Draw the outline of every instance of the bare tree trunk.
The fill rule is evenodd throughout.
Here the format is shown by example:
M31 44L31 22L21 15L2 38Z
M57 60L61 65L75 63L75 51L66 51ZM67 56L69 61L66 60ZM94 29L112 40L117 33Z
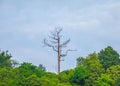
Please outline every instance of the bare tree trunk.
M72 51L69 49L67 49L65 53L62 53L62 48L67 47L67 45L70 41L70 39L66 40L65 42L61 43L61 37L60 32L63 30L60 28L56 28L54 33L53 31L51 34L53 36L48 36L51 38L49 39L53 39L49 41L52 43L48 43L44 38L44 44L50 47L56 52L57 52L58 56L58 75L60 72L60 62L65 60L62 58L66 56L67 56L68 51Z
M61 51L60 46L60 38L58 36L58 75L60 72L60 60L61 56L60 58Z
M58 75L60 72L60 57L58 55Z

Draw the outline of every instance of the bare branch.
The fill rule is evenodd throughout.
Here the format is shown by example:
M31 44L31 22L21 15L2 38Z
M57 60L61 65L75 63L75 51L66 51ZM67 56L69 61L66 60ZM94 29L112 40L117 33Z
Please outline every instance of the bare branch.
M67 50L66 50L65 54L61 54L61 57L63 57L67 56L68 51L72 51L69 49Z
M57 31L58 29L57 34L61 34L60 33L62 30L62 28L58 28Z
M53 37L57 37L56 33L52 32L51 31L51 34Z
M55 28L55 30L56 36L60 38L60 35L59 35L62 30L62 28L58 27L59 28Z
M50 36L48 37L54 40L58 40L59 39L54 36Z
M67 45L63 45L59 47L66 48L67 46Z
M50 47L53 46L47 42L45 38L44 40L44 45L46 45Z
M61 47L66 46L70 41L70 39L66 40L63 44L62 42Z
M56 27L55 30L55 32L59 32L59 34L62 30L62 27Z
M55 28L54 32L51 32L51 35L49 37L50 39L48 43L46 39L44 39L44 44L47 45L47 46L52 48L54 52L55 51L56 51L58 56L58 73L60 73L60 62L63 61L64 61L64 57L67 56L67 55L69 51L74 51L70 49L69 49L64 52L66 53L62 53L63 48L66 47L67 47L67 45L70 41L70 39L67 40L62 43L61 44L61 39L62 37L60 33L61 33L62 29L63 28L58 27L56 28Z
M67 49L65 53L60 55L62 57L68 56L67 55L70 50L71 51L77 51L75 50L68 49L68 51Z
M46 43L46 39L44 39L44 44L48 46L48 47L52 47L54 51L58 52L59 51L55 48L56 47L52 45L47 42Z
M52 45L53 50L57 52L59 51L53 46Z
M57 42L56 41L52 41L50 40L51 43L56 44Z

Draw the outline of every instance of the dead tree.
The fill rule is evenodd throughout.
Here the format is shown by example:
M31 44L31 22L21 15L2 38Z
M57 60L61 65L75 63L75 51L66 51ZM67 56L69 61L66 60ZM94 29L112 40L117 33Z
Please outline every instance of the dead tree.
M55 28L55 31L53 32L51 32L51 36L48 37L50 38L49 43L45 38L44 41L44 45L45 45L52 48L56 53L57 51L58 59L58 75L60 72L60 62L65 60L64 59L63 57L67 56L67 54L69 51L73 51L70 49L68 49L63 53L62 49L66 47L67 47L67 45L70 41L70 39L67 40L62 43L61 42L61 38L62 36L60 34L62 30L62 28Z

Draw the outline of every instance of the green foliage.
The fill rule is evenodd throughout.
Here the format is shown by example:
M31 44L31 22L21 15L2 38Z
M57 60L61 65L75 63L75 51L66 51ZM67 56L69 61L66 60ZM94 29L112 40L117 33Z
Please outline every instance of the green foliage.
M44 71L46 71L46 68L41 64L39 64L38 68Z
M84 65L84 60L86 59L82 57L78 57L80 58L77 58L77 65Z
M103 74L102 74L95 83L95 85L93 86L114 86L114 80L111 80L113 79L109 76L111 75Z
M116 51L110 46L109 46L103 50L100 51L99 55L99 59L101 63L105 69L105 70L111 66L114 65L119 65L120 64L120 60L119 56L120 56L117 52L118 51Z
M87 86L93 86L94 82L104 71L104 70L101 63L100 62L98 58L98 54L94 53L90 54L89 54L84 61L84 66L85 64L87 68L89 73L89 77L85 80Z
M75 69L72 80L73 83L78 83L76 84L84 85L85 84L85 80L88 76L88 71L86 66L77 66Z
M87 67L90 73L91 71L91 73L96 72L98 74L100 74L104 72L102 65L99 60L98 58L98 54L94 53L90 54L89 53L88 58L87 56L84 62Z
M63 71L58 74L57 74L50 72L46 72L46 71L45 67L41 64L38 66L36 66L30 63L24 62L20 65L19 66L17 61L11 60L11 55L6 51L7 52L1 51L0 54L0 86L120 86L120 60L119 55L116 51L111 48L113 47L108 47L103 50L101 50L98 54L94 52L94 53L89 54L86 58L81 57L77 58L77 66L73 69Z
M35 75L31 75L28 77L23 79L23 82L21 79L22 82L19 83L20 86L41 86L40 78L39 78Z
M12 64L10 59L11 59L12 56L9 54L8 55L8 51L0 51L0 68L4 68L4 67L8 68L12 68Z
M82 65L86 66L88 71L89 75L87 79L85 79L85 83L87 83L84 85L89 86L93 86L95 80L103 73L104 73L104 70L101 63L100 62L98 58L98 54L96 54L95 52L90 54L85 58L81 57L80 56L77 60L77 65Z
M41 79L40 77L41 86L57 86L59 82L60 81L56 78L52 78L42 77Z
M13 86L14 84L14 76L16 75L13 74L12 69L5 68L1 68L0 71L0 86Z
M118 77L115 83L115 86L120 86L120 77Z
M11 60L12 66L14 68L20 64L16 61L14 60L13 60Z
M56 86L75 86L70 84L72 83L67 82L65 83L60 83Z
M110 75L113 80L114 80L115 84L119 84L118 81L119 81L120 73L120 65L115 65L110 67L106 70L106 74Z
M71 82L71 78L73 77L74 71L73 69L69 70L66 70L61 72L58 76L61 83L64 83Z
M18 67L18 72L21 78L25 78L33 74L37 75L39 77L43 76L44 74L43 70L34 65L33 64L24 62L25 63L20 64L22 65Z

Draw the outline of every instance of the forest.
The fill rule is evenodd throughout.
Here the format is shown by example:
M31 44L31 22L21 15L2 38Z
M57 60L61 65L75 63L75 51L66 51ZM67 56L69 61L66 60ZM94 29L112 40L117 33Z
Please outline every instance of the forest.
M78 57L76 60L76 67L72 69L62 71L58 74L57 74L53 72L47 72L45 67L41 64L38 66L36 66L31 63L25 62L21 63L21 64L16 61L11 59L12 57L12 55L7 51L0 51L0 86L120 86L120 57L119 53L110 46L107 46L106 48L97 53L95 52L91 53L86 57Z

